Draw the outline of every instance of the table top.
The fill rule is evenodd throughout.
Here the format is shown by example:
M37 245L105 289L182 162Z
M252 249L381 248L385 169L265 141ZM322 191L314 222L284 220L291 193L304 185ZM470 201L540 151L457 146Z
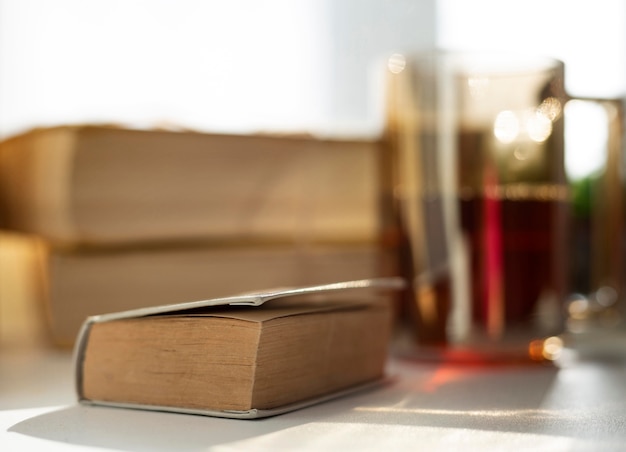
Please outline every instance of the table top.
M525 450L626 451L626 360L579 360L563 366L495 365L485 366L429 363L408 359L391 358L388 367L390 381L381 387L271 418L256 420L233 420L191 415L78 405L74 394L72 354L68 350L0 350L0 450L73 450L176 451L289 450L439 450Z

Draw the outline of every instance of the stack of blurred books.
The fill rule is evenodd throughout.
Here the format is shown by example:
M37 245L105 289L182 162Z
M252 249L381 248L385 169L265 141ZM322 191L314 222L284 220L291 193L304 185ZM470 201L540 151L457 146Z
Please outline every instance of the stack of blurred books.
M129 309L199 300L276 287L317 284L379 276L383 254L378 245L379 225L379 160L383 147L379 141L364 139L322 139L308 136L236 135L130 129L104 126L65 126L32 130L0 142L0 230L36 238L44 247L42 262L47 323L54 343L72 345L86 316Z

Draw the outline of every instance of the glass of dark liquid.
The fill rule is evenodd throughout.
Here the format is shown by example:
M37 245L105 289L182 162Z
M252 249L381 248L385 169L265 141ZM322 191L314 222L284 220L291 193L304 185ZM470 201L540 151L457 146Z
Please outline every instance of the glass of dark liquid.
M409 284L401 306L401 317L409 324L415 339L411 347L417 356L441 359L479 361L543 361L556 359L561 351L559 335L565 330L567 299L573 290L572 259L571 185L565 170L564 110L571 97L565 92L563 63L552 58L439 52L411 57L396 54L389 60L386 137L388 148L383 161L383 244L397 250L394 272L403 275Z

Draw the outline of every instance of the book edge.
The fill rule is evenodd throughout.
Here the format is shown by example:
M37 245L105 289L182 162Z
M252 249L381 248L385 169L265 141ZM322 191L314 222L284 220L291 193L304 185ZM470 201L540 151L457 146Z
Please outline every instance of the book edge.
M197 308L217 306L260 306L271 300L293 296L359 289L399 290L404 288L404 280L399 277L379 277L326 284L298 287L290 287L274 289L263 291L246 293L232 296L149 307L92 316L85 321L90 323L101 322L159 314L170 313Z
M1 138L0 142L8 141L43 132L62 130L70 130L74 132L93 132L152 133L210 136L217 136L229 138L253 138L282 139L305 142L316 141L335 143L357 144L368 143L377 145L381 137L380 132L364 133L323 133L306 129L296 130L268 130L232 131L217 129L196 129L183 126L163 127L158 124L144 126L130 123L116 122L72 122L46 125L37 125L19 130Z
M78 399L80 404L90 406L104 406L108 407L173 413L197 415L234 419L257 419L275 416L294 411L353 394L382 387L390 382L391 378L384 376L381 378L359 384L346 388L328 393L317 397L271 409L259 409L253 408L249 410L225 410L221 411L200 409L193 409L154 405L125 403L120 403L82 398Z

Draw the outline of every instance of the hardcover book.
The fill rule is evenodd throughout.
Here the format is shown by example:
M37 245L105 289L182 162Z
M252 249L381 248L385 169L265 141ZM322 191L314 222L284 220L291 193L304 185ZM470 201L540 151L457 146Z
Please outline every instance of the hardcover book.
M84 322L76 347L76 382L78 397L81 403L237 418L255 418L275 415L325 400L375 383L384 377L391 327L389 292L403 287L403 280L396 278L378 278L306 287L281 289L229 297L127 311L90 317Z
M163 244L151 247L107 248L68 250L53 248L42 254L43 260L46 316L51 339L56 345L72 346L85 318L93 315L208 298L224 297L234 293L255 291L270 287L317 285L335 281L371 278L381 276L380 268L384 253L373 244L342 244L299 246L272 244L213 245L199 244L178 245Z
M244 135L130 129L91 125L36 129L0 142L0 228L36 234L52 243L68 245L102 245L172 241L216 240L229 241L245 240L340 241L370 241L376 238L378 222L378 161L382 147L376 140L322 139L308 136Z

